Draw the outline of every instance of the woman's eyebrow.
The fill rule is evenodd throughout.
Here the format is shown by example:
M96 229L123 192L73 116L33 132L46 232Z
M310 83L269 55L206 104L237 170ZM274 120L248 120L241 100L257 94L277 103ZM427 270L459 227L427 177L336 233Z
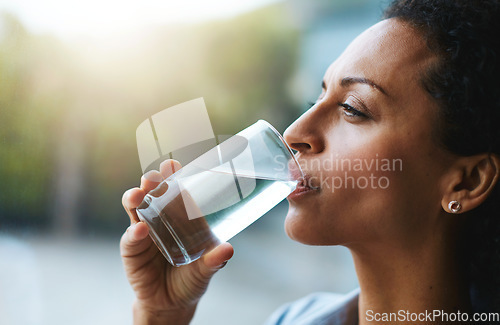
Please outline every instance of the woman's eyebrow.
M352 84L357 83L366 84L370 86L379 91L385 95L388 96L387 92L380 86L376 84L376 83L369 79L360 77L346 77L341 80L340 85L343 87L347 87Z

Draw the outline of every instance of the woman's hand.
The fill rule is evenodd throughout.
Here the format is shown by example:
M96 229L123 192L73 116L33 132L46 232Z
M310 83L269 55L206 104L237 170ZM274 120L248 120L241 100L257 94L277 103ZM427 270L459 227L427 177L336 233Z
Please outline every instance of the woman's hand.
M192 318L197 304L206 289L211 278L233 255L233 247L227 243L222 244L198 260L186 266L174 267L166 260L148 235L149 230L147 225L139 221L135 208L140 204L147 193L158 185L161 180L167 177L180 168L180 164L172 160L167 160L160 165L160 172L155 171L146 173L141 179L140 188L134 188L125 192L122 199L122 203L130 218L131 225L122 236L120 244L121 254L127 277L136 295L136 300L134 304L134 324L188 324Z

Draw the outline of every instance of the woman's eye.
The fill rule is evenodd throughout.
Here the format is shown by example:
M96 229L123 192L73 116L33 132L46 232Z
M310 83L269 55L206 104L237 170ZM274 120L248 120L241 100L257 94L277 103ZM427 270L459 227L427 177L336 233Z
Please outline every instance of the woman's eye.
M346 103L339 103L339 106L343 107L344 109L343 111L346 116L351 117L367 117L367 115L356 109L350 105Z

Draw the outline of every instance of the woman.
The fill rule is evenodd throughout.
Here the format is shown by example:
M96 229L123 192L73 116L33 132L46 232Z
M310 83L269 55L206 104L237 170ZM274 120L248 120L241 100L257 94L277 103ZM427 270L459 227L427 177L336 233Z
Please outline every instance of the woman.
M398 0L386 11L386 19L363 32L328 69L323 81L321 94L315 104L285 131L285 140L294 148L307 176L303 183L288 198L290 206L285 225L287 233L292 239L311 245L344 245L351 250L361 290L345 301L333 303L326 297L313 296L283 308L270 318L269 324L329 324L335 322L346 324L362 324L416 320L407 318L383 318L403 310L418 315L438 309L444 313L466 313L471 318L473 311L500 311L499 286L500 215L493 205L499 201L500 150L499 41L494 32L500 28L500 3L496 0ZM158 174L141 178L141 186L124 193L123 202L133 224L122 237L121 250L128 277L137 297L134 307L135 324L188 324L193 315L196 305L211 277L234 254L231 245L223 244L195 263L179 268L172 268L157 251L148 236L147 226L139 222L134 209L162 176ZM332 164L337 168L324 168L334 160L366 162L357 166ZM391 161L403 162L396 168L367 168ZM424 318L421 323L439 323L447 320ZM359 179L383 181L360 186ZM171 173L165 168L161 169L164 178ZM339 176L346 181L339 190Z

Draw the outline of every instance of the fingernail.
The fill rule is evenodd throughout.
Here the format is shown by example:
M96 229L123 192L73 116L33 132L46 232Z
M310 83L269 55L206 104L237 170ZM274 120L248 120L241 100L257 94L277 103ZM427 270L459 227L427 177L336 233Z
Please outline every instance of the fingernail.
M227 265L228 261L223 262L220 266L219 264L218 269L222 269L223 268Z
M161 182L163 179L161 175L158 171L153 170L147 172L143 175L145 179L146 179L153 182Z
M132 230L136 225L138 223L135 223L131 225L126 229L126 232L128 232Z

